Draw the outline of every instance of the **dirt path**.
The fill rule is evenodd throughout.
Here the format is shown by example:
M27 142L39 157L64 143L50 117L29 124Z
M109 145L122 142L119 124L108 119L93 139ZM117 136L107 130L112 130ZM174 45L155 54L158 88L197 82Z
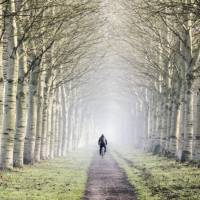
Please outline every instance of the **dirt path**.
M132 187L127 180L126 176L125 175L119 167L116 162L109 153L102 159L100 156L96 155L93 160L90 167L88 174L88 178L86 190L84 195L83 200L135 200L137 199Z

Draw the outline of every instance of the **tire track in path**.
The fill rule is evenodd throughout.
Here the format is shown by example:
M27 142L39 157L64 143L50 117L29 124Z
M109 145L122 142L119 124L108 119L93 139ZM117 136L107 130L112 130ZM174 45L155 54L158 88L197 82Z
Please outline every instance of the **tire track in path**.
M99 155L95 155L90 166L88 173L88 178L85 193L83 199L84 200L137 200L136 195L133 188L128 181L126 176L124 172L120 168L116 162L113 158L110 153L108 153L103 157L105 158L101 158Z

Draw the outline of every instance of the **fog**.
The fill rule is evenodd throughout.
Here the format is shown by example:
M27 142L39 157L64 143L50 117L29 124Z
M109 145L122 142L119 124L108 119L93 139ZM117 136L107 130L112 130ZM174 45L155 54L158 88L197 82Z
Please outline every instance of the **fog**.
M81 123L83 123L83 127L79 146L82 146L90 144L96 145L101 134L105 135L109 144L128 145L133 146L142 147L141 142L144 138L144 113L140 112L140 99L136 93L135 83L139 80L137 76L136 78L135 68L137 68L137 62L138 56L134 57L136 55L132 48L120 37L126 34L126 26L123 20L123 10L118 3L107 0L102 5L102 13L105 19L104 25L102 27L99 31L101 36L100 42L94 48L95 54L93 58L94 62L92 65L92 72L86 75L86 83L79 88L79 94L81 101L80 109L82 110L83 116ZM131 62L127 59L130 56L133 58Z
M140 140L140 136L137 133L141 131L136 131L139 127L136 117L137 98L134 93L129 81L132 75L132 74L127 73L127 69L131 70L131 66L124 60L113 51L110 48L108 55L105 56L100 67L99 67L95 74L95 78L88 78L89 80L87 84L85 85L83 90L82 95L88 92L88 96L82 100L82 106L87 110L87 114L83 114L89 118L86 120L89 125L85 128L82 137L82 141L81 146L85 144L85 136L88 137L86 144L90 144L97 145L98 138L101 134L105 135L107 139L109 144L116 144L121 146L126 145L137 145ZM87 127L89 126L89 130Z

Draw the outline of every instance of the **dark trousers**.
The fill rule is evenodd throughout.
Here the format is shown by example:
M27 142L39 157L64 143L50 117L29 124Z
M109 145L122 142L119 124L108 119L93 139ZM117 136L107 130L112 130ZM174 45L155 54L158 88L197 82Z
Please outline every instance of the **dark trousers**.
M99 154L101 155L101 152L104 147L106 153L106 145L103 144L101 145L100 146Z

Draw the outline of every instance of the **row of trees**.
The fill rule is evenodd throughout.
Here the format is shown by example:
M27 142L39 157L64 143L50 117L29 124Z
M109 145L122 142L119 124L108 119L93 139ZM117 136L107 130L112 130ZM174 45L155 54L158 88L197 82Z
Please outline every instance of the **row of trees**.
M199 35L200 29L200 15L199 17L200 3L198 0L175 0L171 1L163 0L150 0L152 1L143 0L139 1L135 0L128 0L124 1L120 1L120 8L123 10L122 27L120 39L128 45L129 51L119 53L131 64L134 76L130 77L132 91L138 100L135 106L136 114L143 123L144 130L138 133L144 148L154 152L179 158L184 161L189 160L200 160L200 85L199 87L200 80L199 76L200 68L200 39Z
M81 138L81 130L85 124L81 123L77 126L77 119L82 123L80 105L80 93L77 89L84 79L85 74L91 72L91 58L95 52L93 45L99 40L98 29L102 22L99 19L99 2L91 0L49 0L45 1L39 0L5 0L0 3L0 93L0 168L5 169L14 167L21 167L25 164L32 164L43 159L53 158L56 156L64 156L72 148L76 148Z

